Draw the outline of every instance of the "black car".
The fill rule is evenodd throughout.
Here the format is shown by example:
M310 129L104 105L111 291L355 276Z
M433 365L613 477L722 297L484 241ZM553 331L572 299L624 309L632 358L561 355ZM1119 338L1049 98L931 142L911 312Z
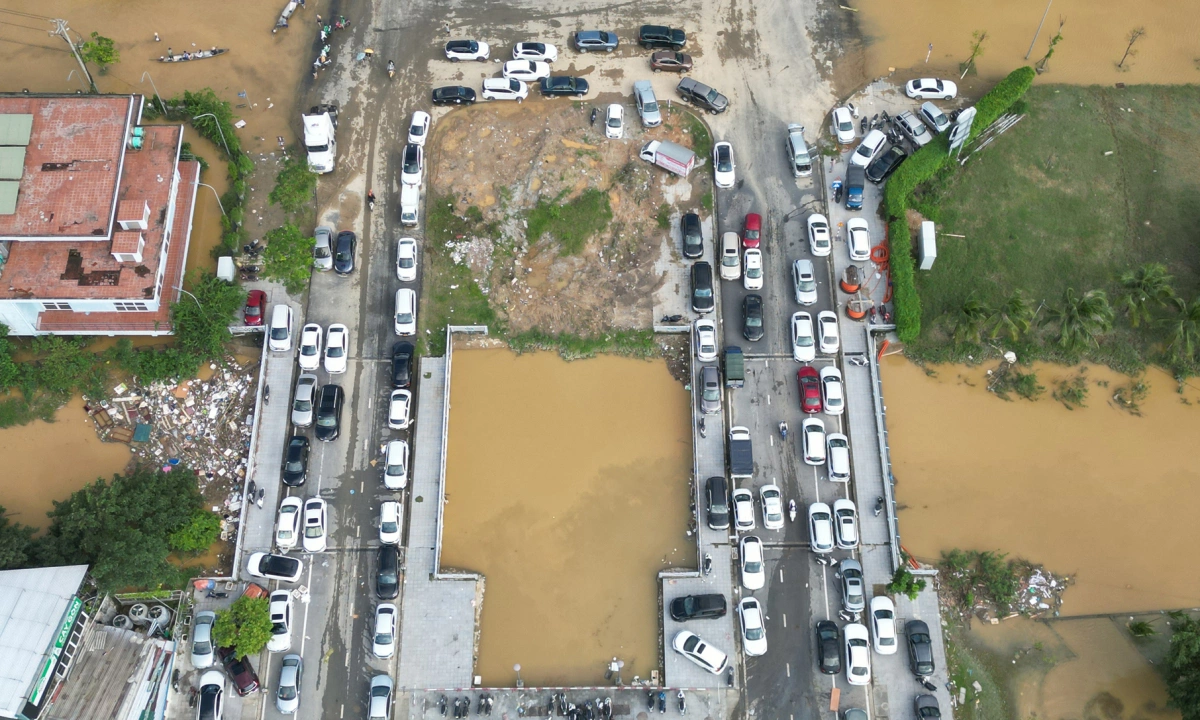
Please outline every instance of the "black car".
M742 305L743 335L749 341L759 341L764 337L763 315L763 299L761 295L755 294L749 294L744 297Z
M703 314L710 313L714 308L715 304L712 265L705 261L693 263L691 271L692 305L693 311Z
M922 621L914 620L906 623L905 628L907 639L910 668L914 675L921 676L930 676L934 674L935 668L932 643L928 625Z
M819 668L823 674L834 675L841 672L841 659L839 643L839 633L837 625L833 621L823 620L816 623L816 642Z
M285 485L294 486L300 486L305 483L310 449L308 438L302 435L291 436L286 449L282 472L282 480Z
M728 106L728 98L714 89L689 77L684 77L677 86L677 91L684 100L700 106L713 114L724 112Z
M336 274L347 275L354 271L356 247L357 242L355 233L351 231L342 231L336 236L333 267Z
M682 216L681 223L681 233L683 240L683 256L692 260L703 256L703 242L700 217L695 213L687 213Z
M552 97L561 96L575 96L581 98L589 91L589 85L586 79L568 76L551 76L540 79L540 90L543 95Z
M866 178L873 183L878 184L887 179L907 156L904 150L897 146L891 146L871 162L866 169Z
M726 480L724 476L715 476L708 478L706 485L706 504L709 527L716 530L727 529L729 524L730 507Z
M233 682L234 687L239 696L244 697L258 690L260 686L259 680L248 658L239 657L234 649L222 647L218 652L225 670Z
M644 25L639 28L638 41L645 49L661 49L682 50L686 45L686 34L682 29L670 28L665 26L649 25Z
M460 86L447 86L436 88L432 92L432 104L437 105L460 104L473 104L476 100L476 92L471 88Z
M344 393L340 385L328 384L321 388L315 423L315 435L318 440L329 442L334 440L338 437L340 430L340 418L344 401Z
M376 588L378 599L393 599L398 596L399 586L399 559L396 545L382 545L379 550L378 557L378 567L376 581Z
M411 342L399 341L392 346L392 359L391 364L394 388L408 388L411 383L412 366L415 349Z
M941 716L939 703L934 695L928 694L921 694L916 696L915 701L915 711L917 720L940 720Z
M710 619L724 617L727 611L727 603L723 595L717 594L704 594L700 595L690 595L676 598L670 602L670 615L676 621L683 621L695 619Z

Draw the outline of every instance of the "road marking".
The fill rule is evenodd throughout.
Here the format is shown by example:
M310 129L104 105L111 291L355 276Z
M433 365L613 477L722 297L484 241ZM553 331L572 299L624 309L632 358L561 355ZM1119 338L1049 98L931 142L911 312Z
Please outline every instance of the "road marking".
M779 581L782 585L783 581L783 571L782 567L780 568L779 569Z
M771 396L769 395L768 394L767 399L768 405L772 404L771 403Z
M312 602L304 603L304 615L302 627L302 637L300 647L300 654L303 658L304 653L305 643L307 637L307 628L309 616L309 611L312 605ZM310 559L308 566L308 574L307 585L310 589L311 594L313 567L315 563Z
M786 614L783 614L782 619L784 628L788 627L787 626L787 619Z
M785 663L787 677L790 678L790 661L789 663Z
M364 491L364 487L365 481L360 481L360 488L359 492L361 495Z
M340 718L344 717L344 704L342 704L340 710L339 714L339 718Z

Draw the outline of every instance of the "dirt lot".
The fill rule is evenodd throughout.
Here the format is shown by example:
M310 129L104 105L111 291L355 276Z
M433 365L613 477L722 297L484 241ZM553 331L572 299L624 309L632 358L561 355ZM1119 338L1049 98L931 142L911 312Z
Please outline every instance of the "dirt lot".
M677 105L664 113L664 124L644 135L634 107L625 108L625 138L616 141L603 138L604 106L561 100L489 104L458 110L437 121L430 154L427 259L431 267L431 307L425 310L426 326L437 333L446 320L464 321L462 302L454 316L454 297L437 298L439 280L450 282L462 272L439 276L436 269L439 259L467 269L498 320L511 334L533 330L591 337L610 329L648 329L652 323L652 293L665 279L654 266L667 251L678 257L677 243L663 242L681 212L712 203L707 166L693 171L688 179L678 178L639 159L636 154L648 139L668 139L699 150L698 165L703 164L711 143L705 126ZM540 238L530 237L529 227L549 227ZM446 212L450 196L454 198L453 217ZM595 124L589 123L593 107L599 108Z

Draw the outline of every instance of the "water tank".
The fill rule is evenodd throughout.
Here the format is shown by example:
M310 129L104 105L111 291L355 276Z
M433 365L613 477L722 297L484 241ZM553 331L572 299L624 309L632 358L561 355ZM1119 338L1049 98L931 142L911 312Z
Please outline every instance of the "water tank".
M164 627L170 624L171 612L167 607L160 605L156 605L150 608L149 614L150 620L161 627Z
M132 625L131 619L126 615L117 615L112 620L111 625L116 628L123 629L130 629Z
M935 232L935 223L931 221L923 221L920 228L919 245L919 258L921 270L931 270L937 255Z
M147 605L142 603L138 603L130 607L128 614L130 618L135 626L142 626L148 623L149 609Z

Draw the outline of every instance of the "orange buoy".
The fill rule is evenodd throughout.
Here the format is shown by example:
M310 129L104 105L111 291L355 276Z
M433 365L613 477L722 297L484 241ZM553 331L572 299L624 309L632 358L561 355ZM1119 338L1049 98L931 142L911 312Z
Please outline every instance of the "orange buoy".
M846 315L850 318L856 320L861 320L866 316L867 310L860 307L856 309L854 303L849 303L846 307Z
M839 283L842 290L850 294L857 293L861 286L860 269L855 265L850 265L845 270Z

